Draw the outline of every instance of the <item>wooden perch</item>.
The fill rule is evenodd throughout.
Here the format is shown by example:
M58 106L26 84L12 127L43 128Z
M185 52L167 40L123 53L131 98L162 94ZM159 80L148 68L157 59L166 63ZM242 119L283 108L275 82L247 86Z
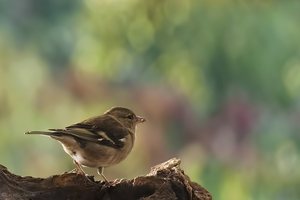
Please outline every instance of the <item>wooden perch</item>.
M137 199L144 200L171 200L175 199L184 200L211 200L212 198L208 191L196 183L192 182L180 167L180 159L173 158L165 162L153 167L148 175L135 178L131 180L115 180L108 183L95 181L94 182L93 177L88 177L93 181L89 181L86 177L72 173L68 173L60 175L56 175L46 178L21 177L13 174L8 171L6 167L0 165L0 200L46 200L53 199L57 200L64 199L97 200L101 199L106 200L133 200Z

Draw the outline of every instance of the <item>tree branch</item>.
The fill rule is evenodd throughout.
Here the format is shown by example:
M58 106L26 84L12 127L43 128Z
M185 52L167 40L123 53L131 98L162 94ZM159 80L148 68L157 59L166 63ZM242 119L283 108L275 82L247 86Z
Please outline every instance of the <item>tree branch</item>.
M46 178L21 177L13 174L8 171L6 167L0 165L0 199L11 200L23 200L27 199L36 200L53 199L57 200L62 199L67 199L94 200L98 199L113 200L129 200L133 199L150 200L171 200L175 199L186 200L211 200L212 198L208 191L196 183L192 182L180 167L180 159L173 158L165 162L153 167L148 175L135 178L131 180L115 180L108 183L95 181L94 182L93 177L89 177L89 181L85 176L72 173L68 173L60 175L56 175Z

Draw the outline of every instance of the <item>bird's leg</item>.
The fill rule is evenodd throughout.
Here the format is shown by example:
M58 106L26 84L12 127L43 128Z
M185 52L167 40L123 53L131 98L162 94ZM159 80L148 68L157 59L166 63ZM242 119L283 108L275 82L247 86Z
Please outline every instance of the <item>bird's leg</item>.
M73 161L76 167L74 168L76 169L71 170L71 173L75 172L77 174L83 175L85 178L86 179L90 182L94 184L96 183L88 178L90 177L88 177L85 173L82 168L81 165L74 160Z
M73 161L76 167L74 168L76 169L74 169L70 172L74 172L78 174L85 175L86 175L79 163L77 163L74 159Z
M102 176L103 179L108 183L109 182L106 177L105 177L103 173L104 171L104 167L99 167L97 171L97 173L101 176Z

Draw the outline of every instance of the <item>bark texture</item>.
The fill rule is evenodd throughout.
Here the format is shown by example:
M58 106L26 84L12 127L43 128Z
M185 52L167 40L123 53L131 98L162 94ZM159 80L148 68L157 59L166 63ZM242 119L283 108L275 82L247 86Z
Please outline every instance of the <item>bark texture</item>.
M0 165L0 200L46 200L53 199L58 200L63 199L78 200L76 199L85 200L124 200L169 200L211 200L212 198L208 191L196 183L191 181L189 178L180 167L180 160L175 158L174 158L151 168L150 173L144 176L138 177L131 180L115 180L108 183L95 181L94 182L93 177L87 177L91 180L88 180L85 176L72 173L68 173L60 175L56 175L46 178L23 177L10 173L5 166Z

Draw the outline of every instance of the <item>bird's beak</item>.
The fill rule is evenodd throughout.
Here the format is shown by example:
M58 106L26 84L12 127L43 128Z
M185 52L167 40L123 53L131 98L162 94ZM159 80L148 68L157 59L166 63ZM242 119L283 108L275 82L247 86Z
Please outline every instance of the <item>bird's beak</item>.
M142 117L138 116L137 117L137 123L142 123L146 121L146 119Z

